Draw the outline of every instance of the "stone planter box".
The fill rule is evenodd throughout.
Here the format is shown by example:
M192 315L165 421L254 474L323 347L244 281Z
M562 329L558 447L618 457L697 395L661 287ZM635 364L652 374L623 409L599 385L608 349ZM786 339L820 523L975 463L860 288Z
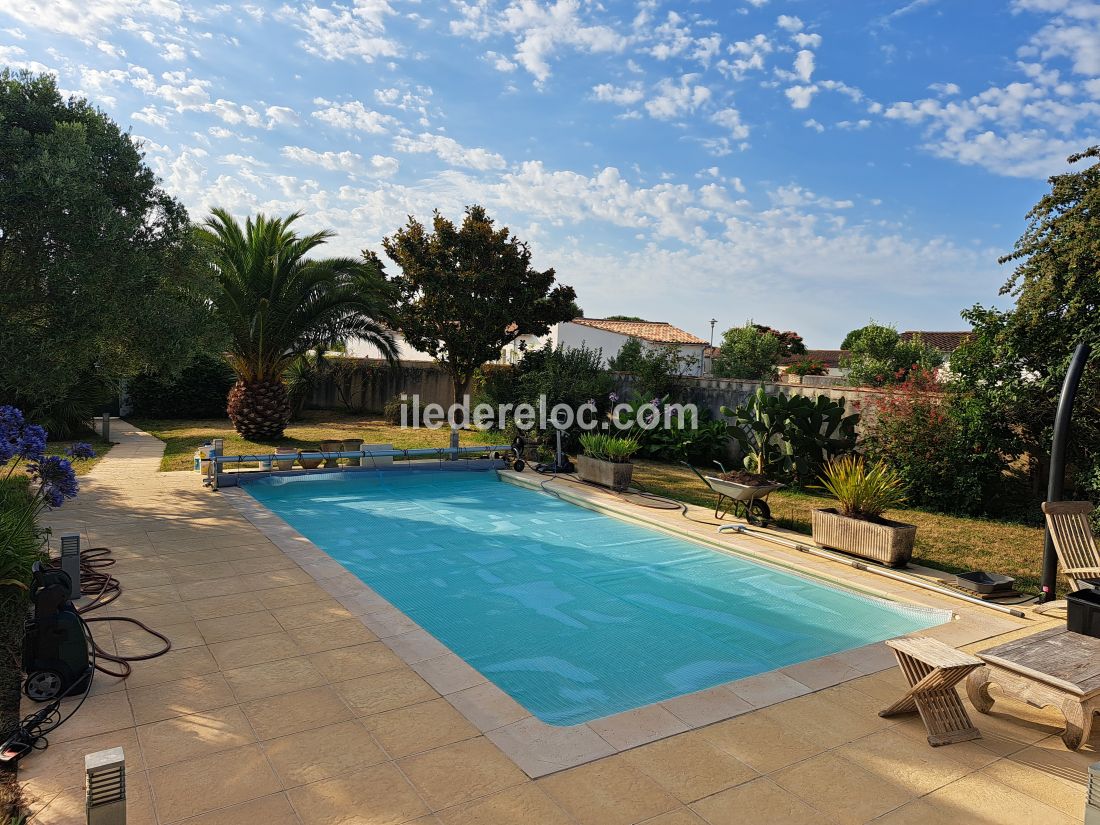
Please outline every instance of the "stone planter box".
M583 480L598 484L619 491L625 491L629 486L632 476L633 464L628 462L622 463L612 462L594 458L586 455L579 455L577 459L577 473Z
M844 516L833 508L812 510L812 535L815 542L827 548L834 549L894 567L903 567L911 560L917 526L886 520L870 521Z

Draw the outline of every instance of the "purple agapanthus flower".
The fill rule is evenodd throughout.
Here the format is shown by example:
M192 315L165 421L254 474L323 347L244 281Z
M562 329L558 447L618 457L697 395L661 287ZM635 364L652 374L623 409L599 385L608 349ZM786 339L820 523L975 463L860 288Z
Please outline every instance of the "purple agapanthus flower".
M91 445L87 442L74 442L66 451L67 455L75 459L90 459L95 457L95 453Z
M9 405L0 406L0 465L6 465L19 451L23 437L24 419L22 412L18 409Z
M46 430L38 425L27 425L23 429L18 455L22 458L31 461L41 461L45 455L47 436Z
M58 508L68 499L74 498L78 491L78 483L71 462L67 459L56 456L47 456L29 466L29 473L38 483L43 500L51 508Z

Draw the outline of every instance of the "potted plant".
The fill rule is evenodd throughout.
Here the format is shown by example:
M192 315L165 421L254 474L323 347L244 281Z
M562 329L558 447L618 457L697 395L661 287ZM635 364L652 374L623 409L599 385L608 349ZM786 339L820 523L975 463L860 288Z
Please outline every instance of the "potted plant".
M633 466L629 459L641 448L639 442L635 438L618 437L602 433L585 433L580 436L581 446L584 452L577 457L577 471L582 480L592 482L622 492L628 488L632 477Z
M840 508L813 509L812 514L812 537L817 544L896 567L904 567L911 559L917 526L881 518L884 512L905 502L906 498L901 476L883 464L868 467L861 456L849 455L830 461L822 473L820 486L838 500Z
M292 469L298 453L297 449L288 447L276 447L276 455L275 464L278 469L283 471Z

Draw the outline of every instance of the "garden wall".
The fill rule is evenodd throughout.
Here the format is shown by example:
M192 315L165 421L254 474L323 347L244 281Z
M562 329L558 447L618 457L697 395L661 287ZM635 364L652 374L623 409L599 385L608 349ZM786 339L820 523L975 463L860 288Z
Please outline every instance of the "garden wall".
M421 362L402 362L399 367L392 368L380 359L339 359L328 374L318 381L306 403L307 407L318 409L346 410L381 414L388 401L401 394L419 395L421 405L437 403L447 407L452 401L453 389L449 376L434 364Z

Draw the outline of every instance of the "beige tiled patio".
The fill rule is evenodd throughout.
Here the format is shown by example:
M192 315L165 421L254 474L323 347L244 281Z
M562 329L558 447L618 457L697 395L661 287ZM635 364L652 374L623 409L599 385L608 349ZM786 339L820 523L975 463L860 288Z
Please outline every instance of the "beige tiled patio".
M984 738L933 750L917 717L882 719L876 713L904 690L895 668L815 691L813 667L747 683L736 695L721 696L723 721L707 725L705 697L680 710L643 709L637 723L658 740L617 753L638 730L590 724L593 761L534 780L494 743L493 732L526 724L527 714L445 657L447 650L421 631L401 632L403 616L352 609L339 601L341 568L323 559L290 557L222 496L203 489L193 473L156 473L162 445L150 436L117 424L112 435L122 442L85 478L79 500L53 515L55 527L80 527L89 543L112 547L125 594L109 609L147 622L173 638L170 654L139 664L125 683L99 677L84 709L50 738L50 749L24 759L20 776L38 824L83 821L83 755L117 745L127 753L130 823L230 823L515 825L528 823L689 825L739 823L1080 823L1087 765L1100 759L1097 740L1076 754L1064 750L1058 713L1000 701L990 716L971 712ZM95 625L99 644L132 654L149 647L136 629ZM1036 619L1025 633L1050 625Z

